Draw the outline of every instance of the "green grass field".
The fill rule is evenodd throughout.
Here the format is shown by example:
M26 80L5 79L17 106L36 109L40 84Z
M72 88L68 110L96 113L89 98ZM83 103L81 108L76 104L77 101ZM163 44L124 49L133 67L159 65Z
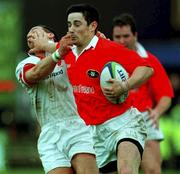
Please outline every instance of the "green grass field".
M44 174L43 170L41 169L29 169L26 168L22 169L10 169L7 171L1 172L0 170L0 174ZM172 171L163 171L162 174L180 174L180 171L174 171L170 170Z
M0 174L44 174L44 171L41 169L29 169L26 168L22 169L10 169L6 171L2 172L0 170Z

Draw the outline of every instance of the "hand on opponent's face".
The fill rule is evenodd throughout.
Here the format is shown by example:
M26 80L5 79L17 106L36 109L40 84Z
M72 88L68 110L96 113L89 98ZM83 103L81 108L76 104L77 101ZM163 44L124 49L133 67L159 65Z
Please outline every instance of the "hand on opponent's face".
M34 30L29 32L27 39L28 45L30 49L29 52L30 54L34 54L41 51L48 51L49 44L50 44L54 43L52 39L51 41L48 36L49 33L47 33L44 31L37 28L38 29L34 29Z
M59 43L60 46L58 50L61 57L62 56L63 57L65 55L70 51L72 46L73 46L73 43L72 38L70 33L67 33L66 35L62 37Z

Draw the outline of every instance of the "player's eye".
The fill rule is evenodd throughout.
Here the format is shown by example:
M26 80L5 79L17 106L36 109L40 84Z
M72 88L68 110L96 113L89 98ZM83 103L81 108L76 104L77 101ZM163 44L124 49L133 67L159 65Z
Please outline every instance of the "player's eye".
M121 37L122 36L118 35L113 36L118 39L121 38Z
M128 35L123 35L124 38L127 38L131 36L127 34Z
M79 27L81 24L81 22L77 21L75 21L74 24L75 27Z

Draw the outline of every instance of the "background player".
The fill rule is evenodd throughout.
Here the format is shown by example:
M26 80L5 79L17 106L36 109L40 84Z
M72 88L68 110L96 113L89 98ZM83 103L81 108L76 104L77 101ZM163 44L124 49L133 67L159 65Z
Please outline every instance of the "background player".
M161 115L165 113L165 112L170 106L173 95L173 90L167 75L163 67L157 58L149 52L146 51L142 45L138 43L137 32L135 21L131 14L122 14L114 18L113 20L112 37L115 42L122 44L126 47L137 52L142 58L149 61L154 70L153 76L143 85L131 91L131 95L134 96L134 105L138 110L142 112L144 117L146 121L147 129L147 138L143 155L141 166L145 174L161 174L161 166L160 145L160 141L164 138L162 133L159 127L159 120Z

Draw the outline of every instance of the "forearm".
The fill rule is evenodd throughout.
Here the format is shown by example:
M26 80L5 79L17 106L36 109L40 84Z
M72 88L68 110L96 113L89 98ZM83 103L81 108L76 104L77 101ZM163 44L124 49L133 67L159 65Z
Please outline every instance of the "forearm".
M146 82L151 76L153 73L153 69L149 67L141 66L142 67L137 67L134 71L131 76L128 80L128 83L129 89L133 89L138 87L142 84Z
M166 96L165 96L161 98L157 104L153 109L154 110L161 116L163 114L167 111L171 104L172 99L170 97Z
M28 71L27 71L25 75L28 82L32 83L36 83L40 80L43 79L49 75L53 71L55 66L57 62L53 60L53 55L54 54L50 55L43 59L41 61Z

